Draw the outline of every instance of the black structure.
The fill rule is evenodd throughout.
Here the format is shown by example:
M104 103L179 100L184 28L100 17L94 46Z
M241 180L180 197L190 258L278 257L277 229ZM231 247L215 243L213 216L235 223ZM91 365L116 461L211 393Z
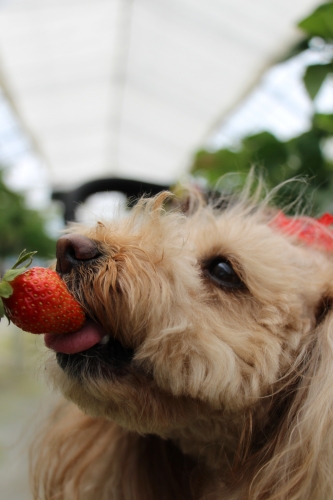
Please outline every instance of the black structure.
M52 199L61 201L65 206L64 215L65 222L75 221L75 211L78 204L82 203L90 196L99 192L109 192L114 191L123 193L129 200L129 205L133 206L138 198L139 198L143 195L155 195L164 190L168 190L170 186L156 184L137 180L117 178L102 178L88 182L71 191L54 191L52 195Z

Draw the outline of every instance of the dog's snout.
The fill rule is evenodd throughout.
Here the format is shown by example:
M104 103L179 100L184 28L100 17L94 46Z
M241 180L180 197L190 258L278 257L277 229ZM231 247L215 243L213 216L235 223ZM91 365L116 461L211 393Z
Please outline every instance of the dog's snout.
M92 240L84 236L75 234L70 234L63 236L58 240L56 254L57 261L56 270L62 274L69 273L73 267L79 263L96 259L100 254L96 243Z

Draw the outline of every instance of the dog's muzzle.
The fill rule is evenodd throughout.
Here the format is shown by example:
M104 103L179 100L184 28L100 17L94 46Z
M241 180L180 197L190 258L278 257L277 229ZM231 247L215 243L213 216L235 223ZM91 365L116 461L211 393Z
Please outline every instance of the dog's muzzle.
M119 341L111 337L106 343L100 342L89 349L85 351L72 354L65 354L60 352L56 353L56 357L58 364L67 374L70 378L79 379L84 375L85 377L113 379L117 378L128 373L134 354L133 350L124 348Z
M108 332L103 332L101 326L95 323L88 318L85 324L79 331L60 337L56 335L45 335L45 342L48 347L55 350L58 364L70 377L79 378L84 375L112 378L117 375L125 373L132 360L134 353L132 349L126 348ZM57 260L56 271L63 276L69 273L80 265L91 265L102 255L98 248L96 242L82 235L74 234L68 234L63 236L58 240L56 254Z
M76 265L84 263L90 263L101 255L96 243L92 240L84 236L76 234L69 234L61 237L57 242L56 257L57 258L56 271L61 274L68 274Z

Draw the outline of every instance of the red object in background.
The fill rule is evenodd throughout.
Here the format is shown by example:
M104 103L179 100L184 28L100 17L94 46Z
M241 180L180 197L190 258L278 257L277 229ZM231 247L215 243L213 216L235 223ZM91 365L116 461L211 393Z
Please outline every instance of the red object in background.
M333 215L327 213L323 214L320 218L316 219L308 217L287 217L283 212L279 212L275 218L271 221L271 226L276 227L289 235L294 235L299 239L309 245L315 246L327 251L333 251L333 232L330 228L333 224Z

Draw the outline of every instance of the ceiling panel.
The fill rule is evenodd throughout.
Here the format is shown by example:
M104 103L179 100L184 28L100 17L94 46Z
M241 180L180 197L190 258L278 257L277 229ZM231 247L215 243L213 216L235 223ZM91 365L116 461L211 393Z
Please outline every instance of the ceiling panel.
M310 12L319 2L311 0L178 0L9 0L0 4L0 60L7 92L15 105L19 117L48 165L51 182L57 188L70 188L80 183L100 176L115 175L171 183L182 176L190 164L191 155L212 130L212 126L244 96L267 66L301 35L294 27L296 22Z

